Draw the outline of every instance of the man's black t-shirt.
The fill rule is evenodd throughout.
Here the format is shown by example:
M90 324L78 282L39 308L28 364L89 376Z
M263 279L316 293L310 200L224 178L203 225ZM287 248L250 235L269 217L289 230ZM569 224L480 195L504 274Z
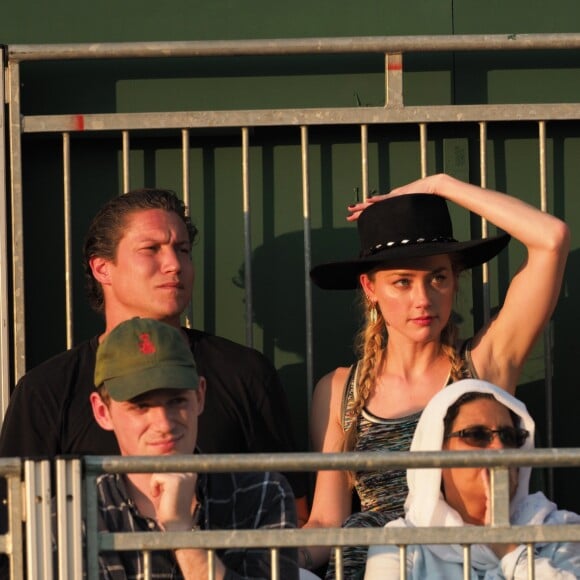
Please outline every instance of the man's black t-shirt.
M206 377L207 387L205 407L199 421L198 446L204 453L254 453L295 451L287 400L274 366L258 351L201 331L184 329L187 333L200 375ZM20 380L11 397L0 435L0 457L54 457L60 455L105 455L118 454L119 450L113 433L100 428L93 417L89 396L94 388L94 370L98 338L95 337L48 360L27 372ZM297 498L306 495L306 480L303 474L286 473Z

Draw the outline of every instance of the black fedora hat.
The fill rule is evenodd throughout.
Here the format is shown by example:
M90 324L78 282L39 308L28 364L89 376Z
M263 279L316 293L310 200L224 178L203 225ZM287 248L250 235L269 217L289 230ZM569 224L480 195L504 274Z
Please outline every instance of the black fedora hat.
M381 266L387 266L403 259L432 256L442 254L452 255L458 262L462 269L468 269L486 262L500 252L509 242L510 236L505 233L495 237L461 242L454 239L451 220L446 202L442 197L430 194L417 193L395 196L373 204L363 211L357 221L361 250L358 258L345 261L320 264L311 269L310 275L315 284L324 289L353 289L358 286L360 274L367 272Z

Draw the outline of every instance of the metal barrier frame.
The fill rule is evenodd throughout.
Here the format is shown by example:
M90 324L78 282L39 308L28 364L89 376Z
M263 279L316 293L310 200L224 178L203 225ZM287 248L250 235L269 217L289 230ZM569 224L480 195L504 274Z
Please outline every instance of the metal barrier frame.
M65 202L65 268L67 345L74 344L73 327L70 225L70 166L71 134L118 132L122 139L124 188L129 189L130 140L133 132L171 129L181 133L183 157L182 177L184 198L189 200L189 173L187 153L190 129L227 127L240 130L242 157L242 190L246 271L247 312L252 312L252 288L249 189L249 164L250 128L260 126L294 126L300 133L305 264L307 397L310 402L313 386L311 285L307 274L310 268L309 127L356 124L360 129L362 194L368 197L368 127L373 125L410 124L418 126L421 175L427 175L427 142L429 126L439 123L470 123L479 126L480 182L485 187L487 174L486 139L489 123L505 121L537 123L540 176L540 207L546 212L546 125L553 121L580 120L580 103L489 105L404 106L403 97L403 55L414 52L563 50L580 49L580 34L416 36L229 41L47 45L14 45L0 48L0 90L8 109L8 121L0 107L0 128L8 133L9 152L0 139L0 278L0 354L4 363L0 372L0 406L3 417L10 395L10 359L16 380L26 371L23 226L22 138L29 134L61 134L63 151L63 194ZM21 115L20 64L32 61L270 55L365 54L384 54L385 106L333 108L66 115ZM318 545L341 546L357 543L391 543L403 545L434 540L463 543L507 540L515 534L524 542L568 540L580 541L579 526L512 528L506 525L505 481L507 464L558 467L580 465L580 449L548 449L525 453L508 451L488 457L477 452L477 461L454 452L451 464L442 453L440 467L458 464L495 466L497 502L496 525L486 529L461 528L460 538L450 529L399 530L396 536L389 530L294 530L240 535L239 545ZM222 456L180 459L178 464L158 459L140 464L140 468L172 470L232 470L250 467L245 461L256 461L255 467L285 471L309 469L351 469L365 465L384 468L432 466L433 458L395 454L378 455L324 454L265 456ZM11 556L13 574L24 565L19 521L27 521L27 539L39 548L27 556L37 558L28 572L40 570L47 579L50 568L46 530L38 537L37 525L46 526L47 503L51 495L47 467L28 464L26 471L27 514L24 519L20 481L20 463L1 463L9 472L10 533L0 537L0 549ZM78 501L82 478L80 464L63 463L57 469L57 500L62 509L58 537L76 538L71 554L60 555L60 566L74 577L78 575L82 514ZM99 471L135 467L131 460L123 458L85 458L88 569L94 573L97 549L130 544L134 538L95 535L96 505L89 492ZM545 333L546 397L549 448L552 443L551 333L549 326ZM206 532L198 545L218 547L229 540L220 532ZM485 315L489 315L488 270L484 268L481 283L484 290ZM146 534L143 546L154 550L159 540L155 534ZM191 538L175 534L175 545L190 545ZM252 344L251 316L247 317L246 343ZM7 304L11 279L13 302L11 313ZM7 216L11 219L10 241ZM12 329L13 348L8 340ZM11 258L11 278L7 262Z
M22 577L22 571L25 563L22 525L25 519L23 488L21 481L23 468L21 460L16 458L1 458L0 463L0 477L5 478L7 491L7 501L3 509L7 510L7 531L0 535L0 553L7 555L10 572L10 580L16 580Z
M6 163L9 157L5 149L5 137L7 133L5 123L5 103L7 103L5 86L6 72L5 63L7 56L6 47L0 45L0 98L2 102L0 109L0 359L4 362L0 369L0 412L3 417L7 407L10 394L10 368L7 362L11 360L9 339L10 319L8 300L9 293L8 250L8 220L7 215L9 208L6 186L7 182Z
M300 130L305 272L307 406L310 402L314 384L313 364L311 283L308 274L310 267L310 241L308 127L327 125L358 125L360 130L362 194L368 197L368 129L370 125L415 124L419 131L421 175L427 174L427 134L430 125L440 123L477 123L480 130L480 184L486 186L486 138L488 123L504 121L533 121L538 125L538 157L540 165L540 207L546 209L546 122L580 119L580 103L536 104L421 106L405 106L403 100L403 58L406 53L452 51L495 51L570 50L580 48L580 34L455 35L329 38L134 43L15 45L6 47L7 100L9 107L10 179L12 234L10 253L12 258L14 303L12 312L14 377L17 381L26 371L25 335L24 268L22 206L23 195L21 141L26 134L54 133L62 135L63 157L63 191L65 210L65 249L66 327L68 348L74 344L73 327L70 222L70 142L72 134L110 131L119 132L122 138L124 188L129 189L129 164L130 138L133 132L170 129L181 132L183 155L182 177L184 198L189 200L189 172L187 150L190 129L228 127L240 130L242 153L244 230L246 309L246 342L252 347L252 287L249 188L249 128L261 126L280 126L295 127ZM187 57L314 55L318 54L383 54L385 58L385 102L383 107L324 108L93 114L73 115L22 115L21 106L20 65L24 62L106 59L127 59ZM551 334L548 328L545 335L546 353L546 400L549 446L552 442ZM484 317L489 316L488 270L483 267ZM5 410L11 389L4 368L0 402ZM0 334L2 353L8 361L10 353L4 336ZM0 279L0 291L7 280L4 267ZM0 244L7 238L0 220ZM485 236L487 225L483 222L482 229Z
M98 577L98 552L103 551L141 550L146 551L192 547L211 549L231 547L266 547L275 550L284 547L317 546L342 547L352 545L395 544L402 547L418 544L459 544L463 546L485 543L526 543L531 551L535 542L580 542L580 525L538 526L509 526L509 467L519 466L550 467L580 466L580 449L565 449L537 449L529 451L514 450L465 452L380 452L284 454L254 454L200 455L164 457L84 457L85 483L84 487L87 524L87 574L89 579ZM484 466L491 470L492 510L492 523L488 526L413 528L336 528L277 530L204 531L200 533L178 532L174 533L152 532L118 533L97 532L97 511L96 478L102 473L161 472L221 472L256 471L401 469L439 467L471 467ZM341 580L342 573L337 565L337 579Z
M511 526L509 520L509 467L580 467L580 448L459 452L401 452L313 453L200 455L165 457L88 456L83 458L57 458L55 465L56 495L52 492L49 460L0 459L0 476L6 478L8 491L8 531L0 536L0 552L8 555L12 580L23 578L80 578L85 572L89 578L98 578L98 553L109 550L156 550L196 547L212 550L228 547L262 547L271 549L275 559L279 548L320 545L337 548L337 578L341 579L340 548L351 545L399 545L403 553L405 546L420 544L459 544L467 548L471 544L512 542L527 544L530 555L536 542L580 542L580 525ZM97 531L97 508L96 479L101 473L168 472L302 471L470 467L482 467L492 470L492 523L488 526L470 526L455 528L334 528L279 530L205 530L201 533L177 532L108 533ZM23 523L26 530L26 558L24 548ZM56 518L51 519L51 511L56 511Z

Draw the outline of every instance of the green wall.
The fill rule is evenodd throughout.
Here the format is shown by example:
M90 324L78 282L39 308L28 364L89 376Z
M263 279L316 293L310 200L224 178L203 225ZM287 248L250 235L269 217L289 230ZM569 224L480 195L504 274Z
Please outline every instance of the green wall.
M0 20L0 42L6 44L146 41L391 35L574 32L580 19L580 5L576 0L491 2L426 0L302 1L287 3L230 0L154 2L20 2L5 1ZM376 105L384 103L383 58L378 56L191 59L46 63L25 63L21 69L24 114ZM275 362L290 397L301 445L306 446L305 346L299 129L260 128L251 131L250 143L255 345ZM202 234L193 256L198 274L194 298L195 325L244 343L245 337L239 131L191 131L191 212ZM405 59L405 103L409 105L533 102L577 102L580 86L578 51L546 54L499 53L412 55ZM62 145L57 137L28 136L23 143L27 354L31 366L65 348L61 171ZM580 123L555 123L548 127L548 172L549 210L570 222L574 239L564 289L554 320L555 362L555 445L580 446L575 414L578 398L573 379L578 349L574 340L580 275L578 189L580 182ZM361 188L359 131L354 127L310 129L313 263L354 253L356 233L344 220L346 206ZM87 307L82 290L81 243L90 218L105 200L120 192L120 135L103 135L95 139L72 135L72 159L75 336L79 340L98 332L102 322ZM488 128L489 185L538 204L537 126L523 123L515 130L499 123ZM352 340L358 318L355 294L313 290L315 378L352 360ZM419 153L415 126L369 127L369 188L383 191L419 176ZM131 141L131 187L159 185L181 191L180 134L142 135ZM428 154L429 172L446 170L478 182L477 127L439 126L430 128ZM519 395L526 400L544 433L543 342L539 342L525 370ZM523 253L516 243L493 266L492 302L496 306ZM472 312L482 300L466 275L457 308L465 337L473 332ZM565 506L580 511L577 493L579 473L557 471L556 496ZM459 239L477 233L477 224L459 211L453 215Z

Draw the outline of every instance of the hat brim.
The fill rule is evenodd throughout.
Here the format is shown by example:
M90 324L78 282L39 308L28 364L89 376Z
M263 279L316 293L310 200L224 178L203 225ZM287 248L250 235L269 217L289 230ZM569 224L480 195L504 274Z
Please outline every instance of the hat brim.
M358 288L360 275L381 266L387 268L404 259L424 257L445 254L451 255L456 259L461 269L469 269L487 262L507 246L511 238L510 234L502 234L492 238L462 242L443 242L402 245L385 249L372 255L347 261L333 262L318 265L311 269L310 274L311 278L316 285L323 289L349 290Z
M199 386L199 378L195 368L191 366L170 365L159 365L128 374L124 376L118 376L105 380L104 384L108 393L113 400L121 402L130 400L147 392L162 389L172 389L197 390Z

